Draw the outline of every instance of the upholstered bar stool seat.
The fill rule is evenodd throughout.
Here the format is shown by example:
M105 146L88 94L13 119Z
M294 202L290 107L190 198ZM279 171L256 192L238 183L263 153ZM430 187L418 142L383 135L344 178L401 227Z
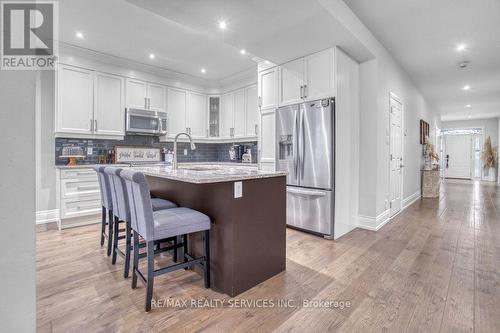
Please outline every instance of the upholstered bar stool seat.
M188 234L196 232L203 231L210 229L210 220L208 216L197 211L187 208L181 207L179 208L175 208L153 212L154 227L153 240L157 240L175 236Z
M174 203L170 201L164 199L158 198L153 198L151 199L152 207L153 211L157 211L161 210L174 208L178 206Z

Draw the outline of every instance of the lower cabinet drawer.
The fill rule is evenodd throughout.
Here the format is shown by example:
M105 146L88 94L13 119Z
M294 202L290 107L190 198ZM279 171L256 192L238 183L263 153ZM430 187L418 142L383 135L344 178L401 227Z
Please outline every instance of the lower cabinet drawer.
M100 213L102 209L100 197L98 196L92 196L87 198L80 198L77 200L65 199L61 201L61 219L81 216L92 215Z
M75 178L87 177L91 177L95 178L96 181L97 179L97 172L90 168L79 168L77 169L65 169L61 170L61 177L62 179Z
M61 179L61 192L62 198L70 198L77 197L83 195L99 195L100 191L99 184L97 178L83 178L79 179Z

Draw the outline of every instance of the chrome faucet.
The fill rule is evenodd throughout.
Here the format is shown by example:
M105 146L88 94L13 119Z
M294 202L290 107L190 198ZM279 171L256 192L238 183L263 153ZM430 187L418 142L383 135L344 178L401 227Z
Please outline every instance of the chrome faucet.
M174 139L173 158L172 161L172 168L173 170L177 170L177 141L179 136L184 135L188 137L190 141L190 146L191 150L195 150L196 148L196 146L191 137L190 134L183 132L181 132L176 135Z

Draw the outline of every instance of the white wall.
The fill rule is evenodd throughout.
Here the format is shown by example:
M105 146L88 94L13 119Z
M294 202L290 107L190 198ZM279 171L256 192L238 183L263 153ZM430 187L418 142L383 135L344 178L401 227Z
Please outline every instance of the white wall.
M439 123L439 116L428 103L418 89L410 77L344 2L340 0L318 0L322 5L338 20L373 54L373 59L362 63L360 67L360 172L360 186L359 214L367 218L372 224L370 229L377 229L388 216L389 178L389 99L391 91L403 101L404 111L405 140L403 161L405 165L403 179L403 204L420 192L420 169L423 163L422 148L419 142L419 120L424 118L431 126L431 133L434 133L435 126Z
M36 90L36 72L28 70L24 71L6 71L2 70L0 76L0 132L2 136L0 143L2 158L0 165L0 223L2 227L2 234L0 246L0 332L35 332L36 326L35 261L35 106L37 101Z

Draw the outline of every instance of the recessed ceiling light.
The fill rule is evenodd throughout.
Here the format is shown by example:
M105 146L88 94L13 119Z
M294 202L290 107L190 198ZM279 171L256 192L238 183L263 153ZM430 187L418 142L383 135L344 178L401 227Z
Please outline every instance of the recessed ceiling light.
M206 73L206 69L204 68L203 67L200 71L202 72L200 73Z
M246 54L246 50L245 49L241 49L240 52L243 56L244 55Z
M82 32L76 32L75 34L77 38L82 39L84 38L84 36Z
M265 59L265 64L269 65L270 63L270 61L266 60Z
M470 108L471 106L472 105L468 104L467 103L466 108Z
M155 54L151 53L150 55L149 53L149 58L152 59L156 58L155 57Z
M466 50L466 45L464 44L459 44L458 46L457 44L456 50L458 51L462 51Z
M221 30L225 30L227 27L227 22L224 20L219 20L218 22L218 26Z
M466 91L471 89L472 88L468 85L465 85L463 88L463 90L467 90Z
M468 115L469 120L471 117L471 115Z

